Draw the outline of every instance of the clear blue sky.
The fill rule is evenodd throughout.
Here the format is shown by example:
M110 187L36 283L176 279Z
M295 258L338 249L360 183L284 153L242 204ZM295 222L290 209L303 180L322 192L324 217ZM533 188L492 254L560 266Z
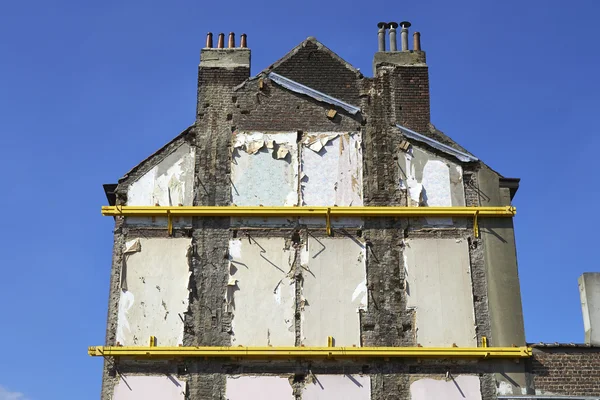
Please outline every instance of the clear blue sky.
M375 1L351 4L347 1L139 1L12 0L0 5L0 164L4 179L0 200L3 213L0 234L0 312L0 400L96 399L99 394L102 360L88 357L86 347L104 343L112 238L112 219L100 216L100 206L106 203L101 184L112 183L194 121L197 66L207 31L247 33L252 55L252 73L262 70L308 36L314 36L370 77L378 22L410 20L421 33L430 68L433 123L504 176L523 178L515 202L519 212L515 220L522 292L528 341L583 342L583 329L576 278L584 271L600 271L596 254L599 217L588 209L597 205L600 192L598 153L600 142L596 118L600 107L598 1L579 1Z

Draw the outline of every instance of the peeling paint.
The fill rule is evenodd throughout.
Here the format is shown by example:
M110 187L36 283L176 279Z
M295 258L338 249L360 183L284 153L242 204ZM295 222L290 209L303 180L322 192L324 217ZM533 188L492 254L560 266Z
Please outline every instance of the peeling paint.
M134 206L153 206L157 204L164 206L176 206L180 204L191 207L193 199L193 186L195 154L195 149L187 144L183 144L174 152L168 156L136 181L132 183L128 189L127 198L127 205Z
M180 205L189 206L193 205L193 193L195 154L195 148L185 143L130 185L127 192L127 205L132 206L176 206ZM167 218L145 217L126 217L127 224L153 226L167 226ZM173 218L173 226L191 226L191 218Z
M301 173L303 177L301 185L302 204L310 206L363 206L362 193L362 158L361 137L360 133L321 133L307 136L301 144L312 151L302 151Z
M423 170L422 187L423 185L422 197L423 205L430 206L451 207L452 203L450 183L450 177L449 166L445 163L439 160L428 160ZM433 225L452 226L452 218L439 218L426 218L428 223Z
M404 160L403 164L399 164L401 170L399 186L401 190L406 190L410 201L410 206L423 206L458 207L465 206L464 186L462 180L462 167L456 164L412 145L410 151L398 153L399 160ZM426 218L428 225L441 226L453 226L452 218Z
M285 248L285 238L267 237L245 239L234 239L229 241L230 269L229 281L235 280L235 286L228 286L226 301L228 309L232 314L233 344L249 346L295 346L295 330L294 307L296 290L291 267L293 259L293 250Z
M301 328L302 334L302 344L309 346L322 346L326 344L328 336L333 336L335 346L360 346L360 330L358 309L367 307L366 296L362 295L363 291L363 286L366 281L365 246L355 238L346 237L334 238L317 238L309 237L308 244L308 271L303 273L303 280L302 293L306 301L304 310L301 314L302 320Z
M367 291L366 280L364 280L364 281L358 284L352 296L352 302L359 301L359 304L358 309L362 310L366 310L367 302Z
M250 399L273 400L294 400L293 390L287 378L276 376L262 375L264 376L227 376L226 385L226 400L246 400Z
M171 375L126 375L120 374L119 382L115 387L112 400L137 400L141 399L148 400L184 400L186 391L186 382L182 381Z
M124 254L128 254L136 252L141 251L141 243L139 239L135 239L133 240L127 241L125 247Z
M302 400L328 400L333 399L356 400L369 400L371 397L371 384L369 376L353 375L313 375L312 383L307 383L304 389L302 396Z
M503 381L499 381L499 385L497 389L497 394L500 395L509 395L513 394L513 387L510 383Z
M126 254L123 271L125 284L120 296L118 310L117 341L123 346L136 346L147 345L150 336L156 336L158 346L176 346L183 343L183 323L182 318L188 307L188 286L190 273L188 263L187 252L192 240L187 238L154 238L148 239L140 238L134 240L140 242L140 251Z
M233 138L233 155L231 173L232 185L231 189L232 203L239 206L293 206L298 204L297 188L298 184L298 150L296 142L296 133L286 133L266 134L258 132L252 133L236 133ZM265 147L265 143L273 142L273 148Z
M455 377L450 376L450 379L431 379L427 378L414 381L410 386L410 390L411 400L429 400L433 399L440 400L482 400L480 385L480 381L478 376L462 375Z
M417 342L424 347L447 347L455 344L461 347L477 347L468 246L467 242L458 242L454 239L419 238L405 240L405 267L407 271L406 284L407 306L416 309Z

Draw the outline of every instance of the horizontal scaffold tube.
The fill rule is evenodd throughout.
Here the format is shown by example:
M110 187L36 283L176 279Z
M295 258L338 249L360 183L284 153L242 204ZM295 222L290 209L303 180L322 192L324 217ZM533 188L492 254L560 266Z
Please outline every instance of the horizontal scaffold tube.
M532 353L531 347L489 347L467 348L454 347L446 348L408 347L241 347L160 347L156 346L140 347L127 347L117 346L111 347L93 346L88 349L89 356L135 357L156 358L204 357L230 357L254 359L268 359L293 357L304 358L444 358L526 358L531 357Z
M477 215L481 217L512 217L516 215L516 208L511 206L497 207L391 207L387 206L327 207L273 207L251 206L111 206L102 206L102 214L106 216L198 216L218 217L239 216L302 216L363 217L470 217Z

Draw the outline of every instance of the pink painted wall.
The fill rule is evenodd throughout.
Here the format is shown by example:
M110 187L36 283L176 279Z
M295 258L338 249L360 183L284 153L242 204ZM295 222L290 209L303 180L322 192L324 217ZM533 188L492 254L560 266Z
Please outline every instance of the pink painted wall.
M275 376L228 376L226 384L226 400L248 400L252 399L269 400L294 400L292 388L287 378Z
M113 400L185 400L186 382L181 381L174 377L165 375L143 376L138 376L129 375L121 377L114 391Z
M302 397L303 400L335 400L339 399L348 400L369 400L371 392L370 381L370 376L350 375L317 375L314 382L306 385Z
M447 379L431 379L427 378L417 380L410 385L411 400L429 400L433 399L440 400L481 400L480 381L478 376L461 375Z

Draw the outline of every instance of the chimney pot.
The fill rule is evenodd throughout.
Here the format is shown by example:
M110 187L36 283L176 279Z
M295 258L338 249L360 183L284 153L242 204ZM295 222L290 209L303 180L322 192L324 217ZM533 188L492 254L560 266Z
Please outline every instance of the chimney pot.
M411 25L411 23L407 21L404 21L400 23L401 28L401 50L404 51L408 51L408 29Z
M235 34L232 32L229 33L228 42L228 48L235 48Z
M390 51L394 52L397 51L396 29L398 27L398 23L394 22L389 22L391 23L388 23L389 28L390 46Z
M378 32L378 51L383 52L385 52L385 34L387 27L388 29L388 24L384 22L379 22L377 25L379 29Z
M413 50L416 51L421 51L420 32L414 32L413 35Z
M212 48L213 46L213 36L212 32L208 32L207 34L206 43L206 48Z
M217 47L220 49L224 48L224 33L220 33L218 36L218 42Z
M243 48L247 48L247 36L244 32L240 37L240 47Z

